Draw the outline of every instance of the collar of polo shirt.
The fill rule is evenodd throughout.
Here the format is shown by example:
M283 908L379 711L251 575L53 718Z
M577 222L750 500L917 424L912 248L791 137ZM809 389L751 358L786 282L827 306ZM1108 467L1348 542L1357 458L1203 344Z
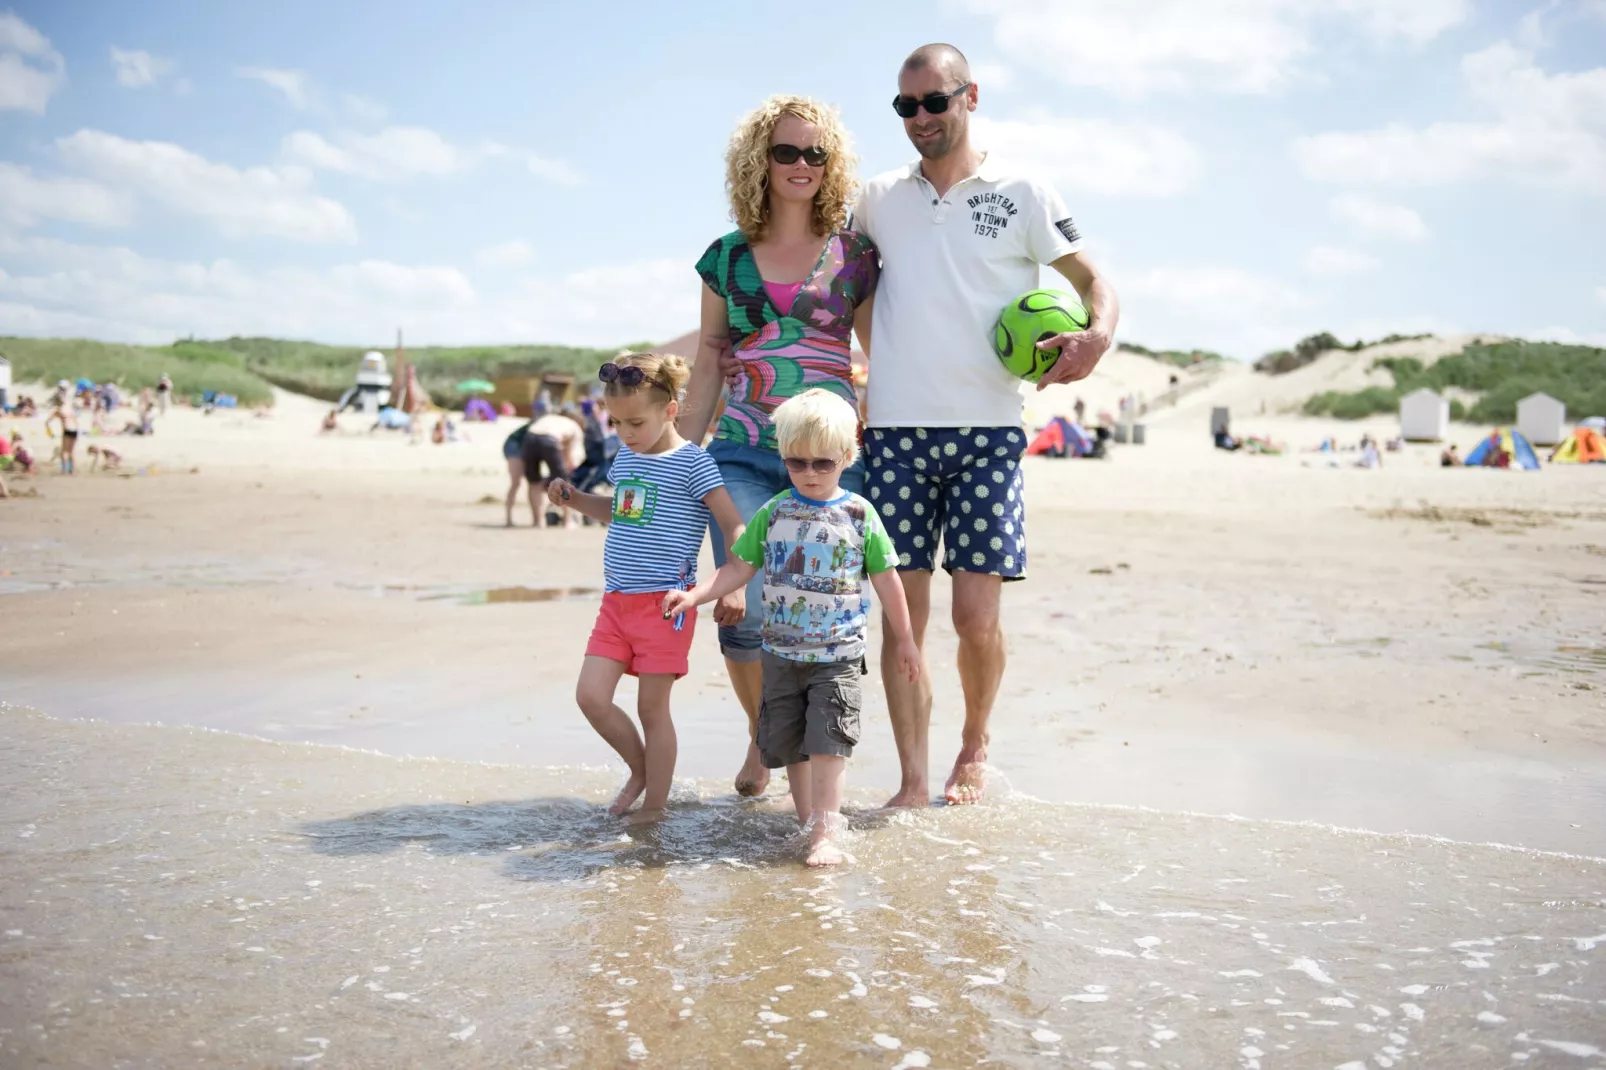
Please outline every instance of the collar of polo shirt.
M961 183L973 177L988 182L1001 181L1005 176L1003 169L995 162L996 154L990 151L985 153L982 161L974 174L960 179ZM922 170L922 160L917 158L907 166L906 177L929 182Z

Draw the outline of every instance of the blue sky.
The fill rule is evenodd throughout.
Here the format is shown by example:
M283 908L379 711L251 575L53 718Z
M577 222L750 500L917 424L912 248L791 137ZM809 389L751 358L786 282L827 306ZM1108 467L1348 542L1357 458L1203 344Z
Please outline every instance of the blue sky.
M0 2L0 334L67 335L145 342L240 333L379 344L399 326L417 343L556 342L605 345L675 336L694 326L699 284L690 264L729 224L722 186L724 145L738 116L772 92L808 93L839 105L869 176L913 157L889 102L902 56L925 40L950 40L970 55L981 89L977 141L1058 185L1124 301L1123 338L1154 346L1207 347L1250 358L1320 329L1370 338L1394 331L1489 331L1606 344L1606 0L1124 0L952 0L927 7L875 3L823 25L794 4L243 4Z

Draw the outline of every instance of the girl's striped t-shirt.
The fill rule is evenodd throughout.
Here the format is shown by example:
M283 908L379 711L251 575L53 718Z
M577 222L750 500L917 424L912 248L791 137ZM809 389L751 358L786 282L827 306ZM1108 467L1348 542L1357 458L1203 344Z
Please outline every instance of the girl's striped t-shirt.
M697 558L712 515L702 499L724 483L715 462L701 447L688 442L663 454L639 454L622 445L610 470L609 479L614 486L612 515L604 550L605 589L610 592L650 593L694 586L696 579Z

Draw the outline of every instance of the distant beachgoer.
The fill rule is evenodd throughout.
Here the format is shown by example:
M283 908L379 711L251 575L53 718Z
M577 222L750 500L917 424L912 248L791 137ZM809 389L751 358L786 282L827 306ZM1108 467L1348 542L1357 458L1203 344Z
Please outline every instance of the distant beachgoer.
M590 491L604 479L609 460L607 449L607 434L597 414L597 404L592 398L584 398L579 405L579 415L583 431L584 461L574 470L574 483L581 491Z
M554 479L569 480L571 471L562 444L550 435L536 433L533 429L542 417L536 417L512 432L504 442L503 453L507 463L510 481L505 503L505 527L514 527L512 513L521 485L527 482L533 527L543 527L544 499L547 495L547 484ZM559 503L566 523L570 515L569 509Z
M510 483L506 496L505 509L505 526L509 528L514 526L512 511L525 477L523 457L523 446L533 420L527 422L509 434L504 441L503 454L509 475Z
M1368 437L1363 439L1360 459L1356 462L1358 467L1369 469L1382 467L1382 458L1375 441Z
M74 475L74 454L79 433L78 415L69 407L57 405L47 419L45 425L48 434L53 423L59 425L61 435L60 458L60 473L66 475Z
M431 432L431 440L433 444L438 445L444 444L447 440L446 423L446 418L443 412L438 418Z
M14 470L19 470L24 474L32 475L34 471L35 461L31 453L25 445L21 431L13 430L10 437L11 455L13 459L12 466Z
M167 411L170 396L173 389L172 381L167 374L163 373L156 387L156 400L158 408L160 414L165 416Z
M338 421L338 409L331 409L322 420L320 428L320 434L325 434L338 431L339 426Z
M610 474L615 487L612 497L578 491L564 476L552 479L546 489L552 504L572 508L609 527L603 557L605 592L576 687L577 702L590 724L628 766L629 778L608 809L623 817L639 796L643 805L626 820L640 824L664 818L677 756L677 741L669 707L672 684L689 671L689 652L696 624L695 608L671 618L662 611L666 593L695 586L698 555L711 517L734 532L743 524L713 460L700 446L682 439L675 427L679 397L690 374L682 357L647 354L623 354L600 368L608 408L619 422L623 444ZM637 709L642 734L614 701L617 685L626 673L639 677Z
M1440 461L1441 467L1453 467L1460 466L1462 462L1455 445L1451 444L1446 449L1441 452Z
M1079 426L1084 424L1086 406L1085 402L1081 397L1077 397L1073 406L1073 410L1075 421Z
M87 451L91 459L91 472L96 471L100 466L109 471L116 470L121 467L122 458L121 454L104 445L92 444L88 446Z

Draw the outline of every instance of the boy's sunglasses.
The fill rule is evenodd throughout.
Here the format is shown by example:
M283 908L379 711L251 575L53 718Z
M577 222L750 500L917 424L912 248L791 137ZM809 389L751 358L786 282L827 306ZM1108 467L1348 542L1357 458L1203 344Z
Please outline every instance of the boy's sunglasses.
M649 382L673 396L675 392L668 385L656 380L651 380L645 370L635 366L622 366L608 361L599 367L598 378L601 382L609 384L615 383L626 388L635 388Z
M829 152L817 146L803 148L785 143L773 145L770 149L770 155L775 162L784 165L792 165L801 157L809 166L822 167L829 161Z
M813 459L794 457L784 457L783 461L788 471L792 473L801 474L810 470L817 474L829 474L843 463L838 459L818 458Z
M919 108L923 106L928 113L934 115L945 113L948 109L952 99L961 94L975 83L966 82L950 93L934 92L919 98L900 96L894 98L892 105L899 116L906 119L912 118L917 115Z

